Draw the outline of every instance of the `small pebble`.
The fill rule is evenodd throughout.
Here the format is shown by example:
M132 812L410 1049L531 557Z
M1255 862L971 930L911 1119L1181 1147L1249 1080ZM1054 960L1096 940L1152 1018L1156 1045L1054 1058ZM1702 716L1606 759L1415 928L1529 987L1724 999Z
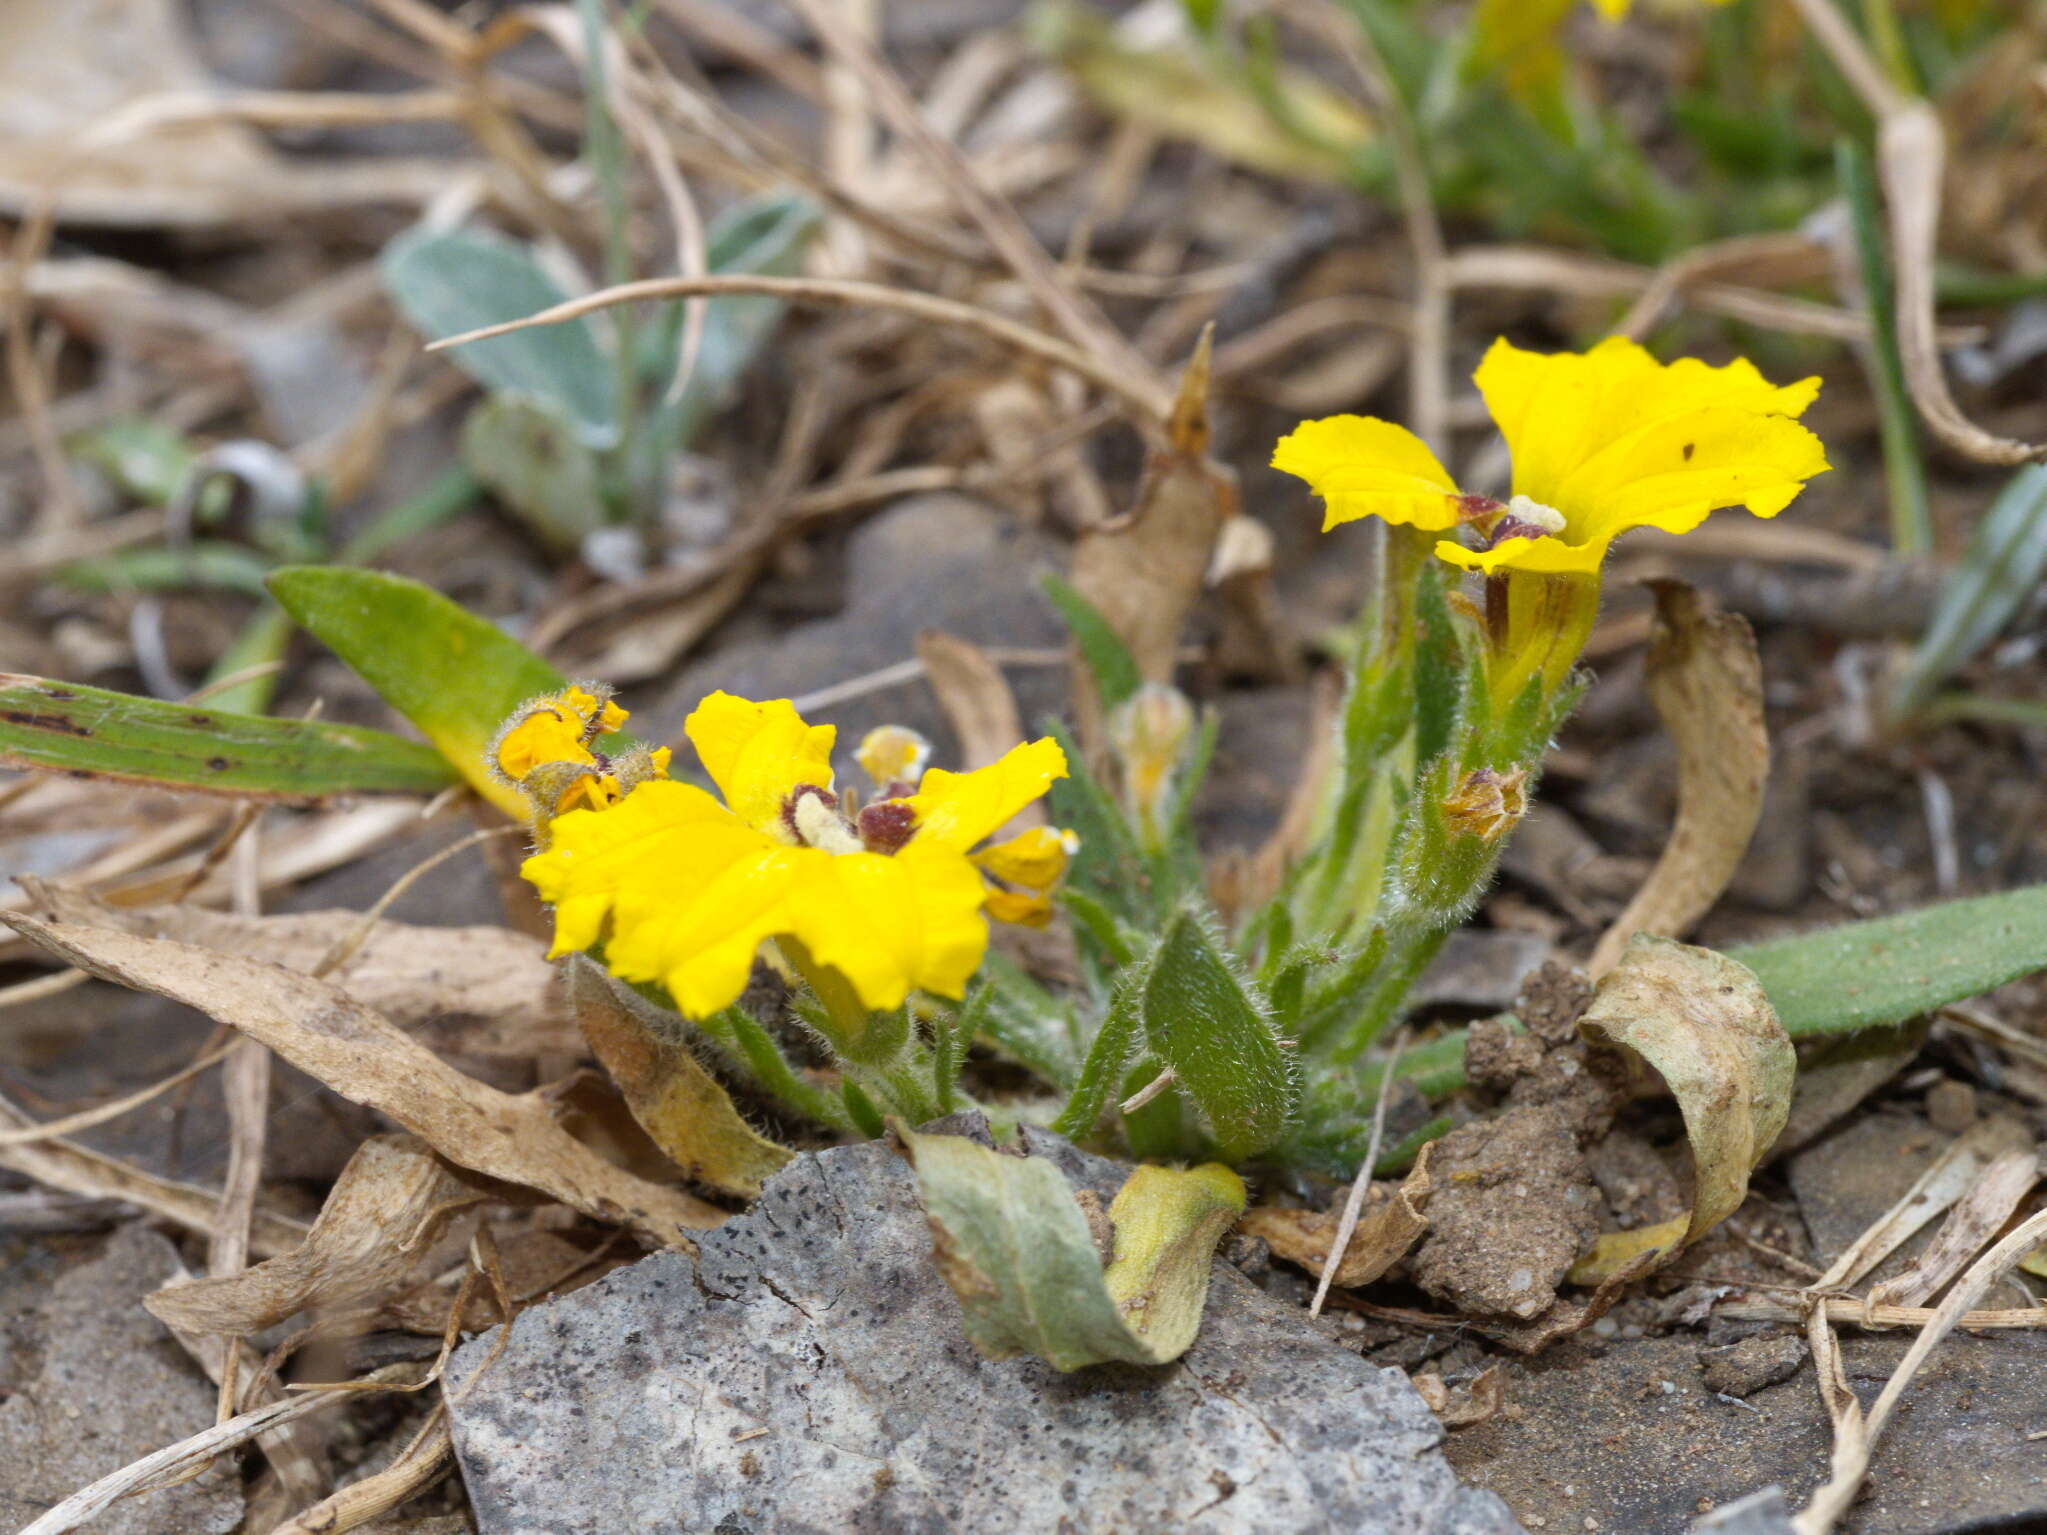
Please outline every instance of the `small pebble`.
M1926 1093L1925 1106L1928 1119L1934 1128L1948 1134L1959 1134L1971 1127L1979 1117L1977 1093L1973 1084L1944 1078Z

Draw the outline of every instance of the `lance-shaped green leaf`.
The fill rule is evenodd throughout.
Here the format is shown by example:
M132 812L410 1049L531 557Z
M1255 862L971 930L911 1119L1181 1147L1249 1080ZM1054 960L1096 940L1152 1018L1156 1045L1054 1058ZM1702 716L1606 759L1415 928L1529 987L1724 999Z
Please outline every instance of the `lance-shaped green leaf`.
M1604 979L1579 1025L1588 1036L1634 1054L1656 1071L1678 1102L1694 1158L1693 1207L1688 1215L1654 1226L1609 1235L1572 1272L1573 1283L1598 1283L1645 1249L1686 1246L1739 1207L1747 1193L1748 1179L1786 1123L1796 1071L1796 1054L1754 973L1723 953L1638 933Z
M1965 899L1728 951L1758 976L1787 1033L1794 1038L1890 1025L1949 1003L1967 999L2047 967L2047 884L1994 895Z
M453 769L431 748L374 729L324 722L286 721L152 699L29 676L0 673L0 766L51 770L248 798L308 803L339 795L377 793L436 793L456 782Z
M383 573L334 567L302 566L282 568L270 577L270 590L295 620L330 648L419 729L479 794L520 820L531 812L517 791L498 781L486 768L486 751L499 728L524 702L567 686L561 674L499 628L422 584ZM616 749L623 737L605 738Z
M1176 916L1154 954L1142 985L1140 1010L1150 1051L1175 1075L1179 1088L1195 1106L1225 1159L1237 1161L1273 1144L1285 1134L1298 1090L1290 1055L1275 1032L1264 998L1233 961L1216 933L1198 912L1189 909Z
M1216 1164L1187 1169L1136 1168L1109 1208L1115 1255L1106 1268L1085 1214L1065 1178L1048 1159L1003 1155L964 1137L899 1130L915 1168L934 1237L937 1266L960 1301L967 1335L977 1350L990 1360L1032 1354L1064 1372L1107 1361L1161 1365L1185 1352L1198 1332L1215 1244L1245 1208L1245 1189L1234 1173Z
M617 1084L633 1117L661 1149L696 1182L737 1198L757 1197L765 1179L789 1161L794 1153L753 1131L724 1089L699 1062L683 1037L688 1025L679 1015L665 1014L581 954L568 961L569 996L579 1024L594 1053Z
M527 316L565 301L569 296L523 247L496 235L474 230L438 231L421 228L400 237L387 247L380 262L385 285L409 320L427 337L435 340ZM532 399L571 423L586 447L610 449L619 441L618 373L590 319L581 318L560 324L531 328L456 348L448 356L493 392Z

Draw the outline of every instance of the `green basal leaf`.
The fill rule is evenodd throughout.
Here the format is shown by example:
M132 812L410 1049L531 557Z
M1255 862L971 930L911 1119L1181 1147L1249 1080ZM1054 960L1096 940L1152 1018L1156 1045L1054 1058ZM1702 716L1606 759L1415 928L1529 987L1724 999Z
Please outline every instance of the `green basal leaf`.
M1224 1157L1234 1162L1260 1151L1284 1136L1299 1092L1290 1056L1279 1042L1264 998L1240 971L1213 927L1200 913L1186 909L1169 926L1143 980L1140 1005L1145 1036L1154 1055L1177 1075L1179 1088L1197 1110Z
M2047 967L2047 884L1999 894L1955 901L1785 939L1730 949L1727 954L1757 974L1787 1033L1794 1038L1890 1025L1949 1003L1967 999Z
M0 765L56 771L241 797L309 803L340 795L378 793L434 794L456 782L453 770L433 749L374 729L323 722L289 721L232 713L208 706L162 701L34 677L0 673Z
M297 622L333 650L433 744L478 793L517 819L527 819L530 809L517 791L495 779L486 767L487 748L501 726L524 702L567 686L562 675L499 628L418 582L382 573L335 567L303 566L282 568L270 577L269 589ZM623 737L606 737L613 750L623 747Z
M528 316L565 301L569 297L524 247L495 234L476 230L436 231L420 227L388 245L380 262L386 286L409 320L430 340ZM619 442L621 417L616 370L591 320L580 318L560 324L532 328L459 347L447 355L490 390L532 399L572 424L585 447L612 448Z
M198 461L199 454L182 432L154 418L125 416L66 438L64 448L74 458L102 470L124 493L149 505L166 506L178 495Z
M935 1256L941 1273L959 1300L967 1337L984 1357L997 1360L1030 1353L1064 1372L1110 1361L1156 1366L1176 1358L1193 1343L1205 1303L1215 1244L1245 1208L1245 1188L1233 1172L1213 1164L1191 1169L1135 1168L1109 1209L1115 1253L1106 1270L1085 1216L1064 1175L1047 1158L1003 1155L964 1137L898 1129L917 1176L936 1241Z
M596 452L584 445L572 423L536 399L509 394L490 395L469 413L462 427L460 448L464 466L553 553L563 556L577 551L586 536L606 522L603 474Z
M1049 571L1042 577L1041 586L1067 626L1096 685L1104 710L1113 709L1137 692L1144 680L1134 658L1097 608L1067 580Z

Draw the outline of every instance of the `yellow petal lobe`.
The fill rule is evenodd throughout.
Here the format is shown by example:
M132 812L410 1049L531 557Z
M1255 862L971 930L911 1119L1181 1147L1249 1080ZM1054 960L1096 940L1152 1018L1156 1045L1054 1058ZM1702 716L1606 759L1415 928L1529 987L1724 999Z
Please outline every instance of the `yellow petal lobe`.
M1458 523L1455 482L1427 446L1409 430L1377 418L1340 415L1304 422L1277 443L1271 466L1302 479L1326 502L1324 530L1368 515L1430 530L1450 528Z
M905 800L916 818L913 845L938 844L963 853L1007 823L1019 811L1046 793L1052 781L1067 776L1066 761L1059 745L1048 737L1013 748L994 764L963 774L935 768L925 772L917 794Z
M708 696L685 721L685 732L729 807L750 826L773 833L790 791L803 783L829 788L833 781L830 759L836 735L835 726L808 726L787 699L754 703L720 691Z

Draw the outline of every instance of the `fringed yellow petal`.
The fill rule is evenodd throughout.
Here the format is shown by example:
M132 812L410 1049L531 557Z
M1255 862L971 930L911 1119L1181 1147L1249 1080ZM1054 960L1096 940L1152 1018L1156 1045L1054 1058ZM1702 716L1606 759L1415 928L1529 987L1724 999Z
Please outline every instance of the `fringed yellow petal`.
M834 726L808 726L787 699L754 703L720 691L707 697L685 721L685 732L733 813L759 830L770 831L779 824L783 806L791 790L804 783L829 788L833 780L830 759L835 737Z
M977 871L960 853L942 846L913 846L892 857L867 852L830 856L807 866L789 893L790 931L801 940L814 960L843 974L867 1007L880 1010L899 1006L913 988L956 999L962 996L987 947L987 926L980 913L984 887Z
M1055 741L1045 738L1013 748L994 764L964 774L931 768L923 777L918 793L904 801L911 809L917 822L911 846L937 844L963 853L1008 822L1019 811L1045 794L1052 781L1067 776L1066 759Z
M1496 340L1474 377L1513 455L1513 490L1561 512L1570 525L1569 536L1583 541L1595 531L1579 524L1604 518L1604 508L1589 499L1578 475L1644 434L1655 435L1706 410L1725 410L1750 419L1799 416L1811 404L1820 384L1816 377L1783 387L1771 385L1745 358L1717 368L1689 358L1662 365L1636 343L1616 336L1583 353L1536 354ZM1681 426L1672 441L1682 445Z
M1367 515L1431 530L1453 527L1458 520L1455 483L1428 447L1409 430L1376 418L1341 415L1303 423L1277 443L1271 466L1305 480L1326 505L1324 530Z

